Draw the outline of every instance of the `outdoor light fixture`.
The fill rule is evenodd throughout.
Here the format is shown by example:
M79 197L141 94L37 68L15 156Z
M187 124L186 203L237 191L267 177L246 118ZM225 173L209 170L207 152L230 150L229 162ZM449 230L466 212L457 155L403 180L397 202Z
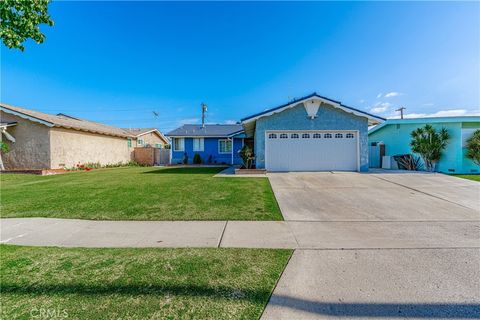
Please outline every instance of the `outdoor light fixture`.
M311 100L304 102L304 105L307 113L310 118L310 119L314 119L316 117L321 101L316 99L311 99Z

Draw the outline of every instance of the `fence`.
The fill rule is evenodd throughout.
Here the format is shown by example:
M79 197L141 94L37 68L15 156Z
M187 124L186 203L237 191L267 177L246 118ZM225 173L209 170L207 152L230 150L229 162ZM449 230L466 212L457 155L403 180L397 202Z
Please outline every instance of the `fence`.
M164 149L149 147L135 147L134 150L134 160L139 163L143 165L151 166L158 165L165 165L170 163L170 149Z

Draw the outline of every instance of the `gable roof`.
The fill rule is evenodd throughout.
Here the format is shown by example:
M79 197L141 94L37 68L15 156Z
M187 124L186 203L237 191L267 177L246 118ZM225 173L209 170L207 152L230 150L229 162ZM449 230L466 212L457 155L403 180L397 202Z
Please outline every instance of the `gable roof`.
M388 119L384 122L369 129L368 134L375 132L386 126L396 124L426 124L435 123L470 122L480 122L480 116L453 116L449 117L429 117L417 118L395 119Z
M254 121L261 117L265 117L282 111L289 108L294 107L301 103L305 102L313 98L319 100L324 103L331 105L344 111L358 116L365 117L368 119L370 125L376 124L385 121L386 119L366 112L358 109L347 106L338 101L319 95L315 92L311 94L294 100L287 103L264 111L241 119L241 122L244 124Z
M169 143L168 139L156 128L123 128L124 131L136 138L140 137L141 136L152 132L156 134L167 144Z
M6 113L15 115L19 117L51 127L58 127L108 135L122 137L130 137L131 135L120 128L110 126L95 122L72 117L63 114L53 115L18 107L13 106L2 103L0 103L0 110Z
M172 137L230 137L238 134L243 133L243 129L242 125L238 124L206 124L202 129L202 126L197 124L186 124L178 128L167 133L167 136Z

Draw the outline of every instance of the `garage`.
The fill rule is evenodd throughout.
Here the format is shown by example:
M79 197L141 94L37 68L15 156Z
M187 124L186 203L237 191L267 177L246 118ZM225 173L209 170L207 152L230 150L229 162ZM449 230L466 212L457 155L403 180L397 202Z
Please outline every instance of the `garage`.
M355 171L364 172L368 171L368 128L382 123L385 119L345 105L338 101L314 93L301 98L292 100L287 103L241 119L246 137L253 141L254 168L259 169L265 169L269 171Z
M266 131L265 144L265 166L268 171L357 171L359 162L358 147L358 133L355 131L292 131Z

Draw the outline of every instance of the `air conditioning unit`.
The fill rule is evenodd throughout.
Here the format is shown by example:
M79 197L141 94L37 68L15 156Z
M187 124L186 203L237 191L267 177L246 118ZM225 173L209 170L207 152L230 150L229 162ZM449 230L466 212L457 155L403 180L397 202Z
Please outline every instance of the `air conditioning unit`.
M387 169L398 170L398 165L397 163L392 156L383 156L382 159L382 169Z

